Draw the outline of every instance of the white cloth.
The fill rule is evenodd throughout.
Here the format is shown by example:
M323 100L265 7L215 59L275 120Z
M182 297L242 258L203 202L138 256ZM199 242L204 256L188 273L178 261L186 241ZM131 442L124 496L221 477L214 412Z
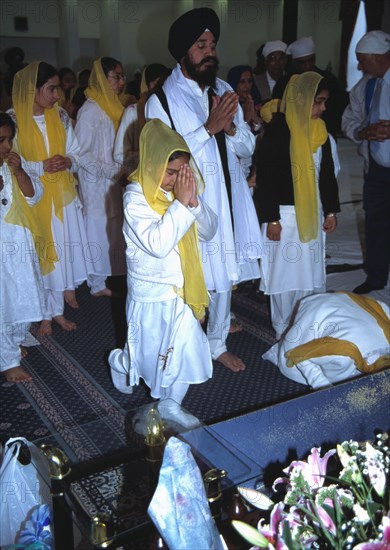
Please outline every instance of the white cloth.
M266 42L264 46L262 51L264 58L265 58L272 53L276 52L277 51L281 51L285 53L287 49L287 44L279 40L274 40L276 41L270 41Z
M298 39L289 45L286 51L287 55L291 55L293 59L295 59L311 55L315 53L315 45L314 41L311 36L309 37L302 37Z
M384 75L383 78L378 78L370 105L369 114L371 124L383 120L390 122L390 67ZM370 141L370 149L371 155L377 164L383 167L390 167L390 139L387 139L382 142L378 141Z
M117 182L116 178L120 170L120 165L112 159L115 135L114 125L109 117L93 100L87 99L78 112L75 131L80 144L80 168L78 173L80 184L80 193L83 204L86 229L89 246L98 249L99 257L94 262L90 272L96 275L106 276L113 275L122 275L126 273L125 250L125 244L121 230L123 222L123 214L122 189Z
M127 306L127 317L128 329L127 344L123 351L117 350L112 351L109 359L111 367L119 372L129 372L129 386L137 385L141 377L150 388L152 397L158 398L167 396L163 388L168 388L176 383L201 383L212 376L212 364L209 345L199 322L194 316L190 308L174 290L174 286L181 288L184 284L177 244L192 224L196 221L200 238L211 238L216 229L217 222L215 214L199 200L198 208L188 209L175 199L162 217L149 206L138 183L133 182L128 186L124 196L125 217L124 230L127 246L128 289Z
M210 346L211 353L213 359L217 359L223 353L227 351L226 340L229 333L232 318L230 313L231 297L231 291L227 292L210 292L209 313L209 319L207 325L207 336Z
M367 32L357 43L355 49L355 53L368 54L384 54L390 50L390 35L380 30L375 30Z
M3 180L4 186L0 193L0 225L1 247L0 270L0 336L1 340L0 367L1 371L20 365L20 351L19 346L26 337L31 322L42 320L45 298L42 278L31 232L24 227L7 223L4 219L12 204L12 184L11 173L5 162L0 168L0 174ZM43 192L41 183L37 174L29 173L33 185L35 194L30 198L26 197L27 204L32 205L39 201ZM27 170L26 163L22 160L23 168Z
M54 241L53 245L59 261L55 263L55 269L44 277L44 285L46 289L56 291L73 290L86 280L88 269L85 254L87 247L87 240L82 213L82 204L77 194L75 199L69 204L63 208L63 222L56 217L53 206L52 217L52 230ZM80 149L69 118L61 108L61 118L66 131L66 148L65 155L72 159L72 172L77 168ZM45 140L48 157L50 157L50 149L44 115L39 115L34 118ZM28 166L43 165L40 163L28 162Z
M351 140L358 144L358 152L364 159L364 168L366 173L368 171L369 161L369 157L368 140L359 140L357 136L360 130L367 126L369 123L369 117L365 107L365 94L367 82L372 76L366 73L356 84L351 90L349 94L349 103L342 116L342 132Z
M207 87L203 92L196 82L184 77L178 64L162 86L166 95L176 130L184 137L197 163L206 183L203 199L218 216L218 230L212 241L202 244L202 258L207 288L219 292L231 291L232 284L259 277L258 259L262 254L262 239L253 202L242 165L239 159L251 157L254 149L255 139L249 127L244 121L240 106L234 118L237 131L236 135L226 139L229 170L231 179L234 227L234 237L226 188L224 181L222 165L215 137L210 137L204 127L209 113ZM156 95L152 95L146 103L146 117L160 119L170 127L170 121ZM231 86L217 78L216 87L217 94L221 96L226 91L231 91Z
M333 338L346 340L356 345L367 363L371 364L383 355L390 354L390 345L375 318L355 303L348 295L341 293L324 293L306 297L301 301L291 327L282 340L265 353L262 357L278 366L282 374L295 381L317 389L362 374L356 368L352 358L333 355L314 358L304 361L291 368L287 367L285 353L294 348L316 339L328 336ZM389 308L386 304L379 303L389 318Z
M137 104L130 104L125 110L122 116L118 130L116 134L113 153L113 157L116 162L122 166L123 173L128 176L130 174L137 168L139 157L139 136L140 132L138 119Z

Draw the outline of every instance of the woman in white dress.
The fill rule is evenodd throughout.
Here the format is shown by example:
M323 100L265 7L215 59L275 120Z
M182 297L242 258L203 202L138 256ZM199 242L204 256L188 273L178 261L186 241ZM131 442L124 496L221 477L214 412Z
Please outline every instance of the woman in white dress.
M338 156L334 140L328 133L321 115L326 109L326 102L329 96L327 83L318 73L306 72L300 75L293 75L286 88L279 113L274 115L259 143L257 157L257 180L254 197L263 235L265 252L261 261L261 290L270 297L272 323L278 340L287 327L298 300L307 295L325 291L325 235L334 231L337 224L336 213L340 211L336 176L339 170Z
M127 187L124 197L125 219L124 230L127 246L128 293L127 304L128 337L125 349L112 351L109 358L114 385L121 391L131 394L133 385L138 385L140 377L150 387L152 397L159 399L158 410L163 418L177 421L188 428L199 423L195 417L183 411L180 405L190 385L205 381L212 376L212 361L208 342L200 323L209 301L201 263L198 237L210 241L217 228L217 216L198 196L204 186L202 178L183 138L158 119L153 119L146 124L140 136L140 159L138 168L131 176L132 181Z
M33 222L27 211L40 200L43 190L38 175L28 175L25 170L25 162L16 152L12 151L12 142L15 135L15 125L9 115L0 112L0 233L2 243L0 265L0 335L1 339L0 356L0 370L9 382L21 382L30 380L31 376L20 366L21 358L21 346L28 333L31 322L40 321L43 317L44 291L42 278L32 236Z
M57 106L59 79L56 69L44 62L33 62L15 75L12 95L14 108L8 112L16 121L18 150L26 160L28 169L37 172L40 176L44 191L43 198L34 208L34 213L50 239L42 244L41 254L44 260L41 265L47 297L47 307L39 331L43 335L52 334L52 320L56 321L65 331L74 330L77 325L64 317L64 300L73 308L78 308L75 290L87 277L87 267L88 249L82 214L81 205L77 192L76 181L72 172L77 170L79 159L79 146L73 131L71 122L65 111Z
M81 164L79 172L80 189L83 202L85 223L91 255L90 259L91 265L87 281L93 296L111 296L112 292L106 285L107 276L126 275L125 244L122 231L123 215L122 189L117 181L121 166L113 160L113 152L115 136L124 108L118 96L124 91L125 77L121 63L113 58L104 57L95 61L85 93L87 99L78 112L75 130L80 146L80 158Z

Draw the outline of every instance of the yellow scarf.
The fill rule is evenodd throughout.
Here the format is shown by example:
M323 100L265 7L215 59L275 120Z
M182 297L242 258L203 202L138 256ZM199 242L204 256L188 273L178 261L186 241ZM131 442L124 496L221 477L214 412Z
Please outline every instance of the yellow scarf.
M183 138L158 119L151 119L144 127L140 135L140 148L139 164L136 170L129 176L129 181L137 181L142 187L146 200L152 209L160 215L164 215L171 203L160 188L170 156L176 151L184 151L190 154L188 147ZM184 280L183 293L178 292L191 309L197 319L203 318L208 302L208 295L201 263L198 234L195 222L178 243L178 247ZM191 157L190 163L198 188L198 194L202 193L204 189L203 179L195 162Z
M12 97L17 123L17 150L26 161L40 162L56 155L66 156L66 132L60 118L57 106L44 110L44 114L50 151L47 151L44 138L33 117L33 108L36 90L36 84L39 62L33 62L17 73L14 78ZM51 222L53 207L57 217L63 222L63 208L72 202L76 196L76 181L72 173L65 171L50 173L44 172L41 179L44 191L42 199L32 209L35 220L32 230L35 239L39 238L39 244L41 248L38 254L43 276L54 269L54 264L58 259L53 246L53 237L51 227ZM9 213L9 223L17 223L18 215L11 206Z
M101 58L94 61L92 71L88 81L88 86L85 91L86 97L96 102L112 121L116 132L118 128L124 109L124 108L117 94L110 87L101 65Z
M309 360L313 358L334 355L339 355L352 358L358 370L365 373L372 373L390 365L390 355L385 355L380 357L373 363L369 365L362 355L358 347L353 343L343 339L338 339L331 337L323 337L311 341L292 349L285 353L288 367L292 367L305 360ZM382 330L388 342L390 342L389 320L385 312L378 302L371 298L341 291L368 313L375 319Z
M312 108L319 82L324 77L314 72L306 72L300 75L294 75L290 78L282 99L280 110L285 113L286 121L290 131L290 154L296 215L299 234L301 242L309 242L317 237L319 225L318 214L318 195L315 168L313 157L313 153L326 142L328 135L324 121L320 119L311 119Z

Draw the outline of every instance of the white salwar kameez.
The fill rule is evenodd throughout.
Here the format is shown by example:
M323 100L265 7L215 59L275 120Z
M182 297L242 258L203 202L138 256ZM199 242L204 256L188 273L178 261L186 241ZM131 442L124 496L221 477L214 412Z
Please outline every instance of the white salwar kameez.
M320 201L318 201L318 233L316 238L306 243L301 242L298 231L295 209L294 205L279 205L281 228L280 241L272 241L267 238L267 223L260 225L264 242L264 255L260 265L261 279L260 288L266 295L270 295L272 324L278 338L279 338L288 325L295 306L300 299L307 295L324 292L326 281L325 249L326 235L322 228L324 217ZM333 138L329 135L336 178L340 168L336 146ZM323 150L319 147L313 155L317 185Z
M199 322L194 316L191 309L175 291L174 287L183 288L183 277L177 243L196 220L200 238L210 238L216 229L217 222L215 214L200 200L197 208L189 209L175 199L162 217L149 206L138 183L133 182L127 189L124 196L125 220L123 229L127 245L128 290L127 305L128 339L124 350L114 350L110 355L110 365L115 371L128 373L129 393L130 387L138 384L141 377L150 388L152 397L166 399L172 396L179 404L185 393L180 399L169 391L179 385L187 388L188 384L204 382L212 376L212 365L209 344Z
M218 229L213 239L202 244L202 263L207 287L212 293L209 316L208 334L213 358L218 358L226 349L226 337L230 323L230 294L233 285L243 281L260 278L258 260L262 255L262 238L255 209L242 164L239 159L252 157L255 144L255 138L245 121L240 106L233 119L238 132L233 136L226 136L228 165L231 181L233 224L232 223L228 198L220 155L215 137L211 137L203 127L209 115L208 86L203 91L195 81L185 78L178 64L163 85L176 131L183 136L202 174L206 184L203 200L218 216ZM169 118L156 95L152 95L147 102L145 112L147 119L158 118L171 127ZM216 93L221 97L225 91L232 91L231 87L220 79L216 79ZM229 293L222 296L222 303L219 303L219 293Z
M81 165L78 174L89 247L90 277L88 281L92 293L96 293L105 288L105 280L108 276L122 275L126 274L125 249L125 243L122 232L123 216L122 190L116 179L121 166L112 159L115 136L115 129L112 121L99 105L91 99L87 99L78 113L75 130L80 146L80 161Z
M390 354L390 345L385 334L374 317L355 302L346 293L324 293L306 297L300 302L291 326L281 341L274 345L262 357L277 365L283 375L299 383L308 385L315 389L327 386L362 374L356 367L353 358L347 356L329 355L303 360L291 368L287 366L286 352L316 339L327 337L348 341L356 345L364 359L371 365L380 357ZM389 318L389 308L386 304L378 302L385 313Z
M31 233L27 228L5 222L5 218L12 204L12 180L9 168L4 162L0 169L0 175L3 180L4 186L0 193L0 227L1 247L0 270L0 335L1 339L0 352L0 370L4 371L19 366L21 361L20 345L24 342L29 330L31 322L40 321L43 317L44 304L45 298L42 278L39 263ZM43 190L38 175L29 173L34 189L34 197L25 197L26 203L32 206L40 200ZM26 164L22 159L22 166L27 171Z
M53 205L52 218L52 231L54 240L53 247L53 257L55 252L58 258L54 270L44 276L44 285L47 292L47 309L43 319L50 320L54 317L63 315L64 307L63 291L68 290L74 290L87 279L88 268L86 258L88 244L82 214L82 204L77 194L73 201L63 208L63 222L56 216ZM65 156L70 157L72 161L71 172L77 171L80 149L69 118L64 110L60 108L60 116L66 132L66 141ZM50 149L44 115L36 115L34 119L43 136L47 151L48 159L50 156ZM29 161L27 165L43 174L43 162L37 163ZM50 258L50 249L48 253Z

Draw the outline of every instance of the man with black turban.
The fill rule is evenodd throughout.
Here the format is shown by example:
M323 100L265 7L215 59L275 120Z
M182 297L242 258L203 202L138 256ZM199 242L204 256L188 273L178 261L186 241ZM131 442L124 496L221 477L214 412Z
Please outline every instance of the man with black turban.
M258 259L262 253L261 235L251 195L240 160L251 157L255 146L255 139L248 125L244 122L242 110L238 103L238 97L227 83L217 78L218 62L216 47L220 32L220 23L217 15L211 8L198 8L185 13L176 20L170 28L168 46L170 52L178 63L160 90L151 96L146 105L146 117L160 119L183 136L202 173L206 186L203 199L218 215L219 220L217 232L212 241L202 243L202 261L207 288L211 293L207 334L213 358L236 373L246 368L241 359L227 351L226 338L230 328L230 310L232 286L242 281L259 278Z

